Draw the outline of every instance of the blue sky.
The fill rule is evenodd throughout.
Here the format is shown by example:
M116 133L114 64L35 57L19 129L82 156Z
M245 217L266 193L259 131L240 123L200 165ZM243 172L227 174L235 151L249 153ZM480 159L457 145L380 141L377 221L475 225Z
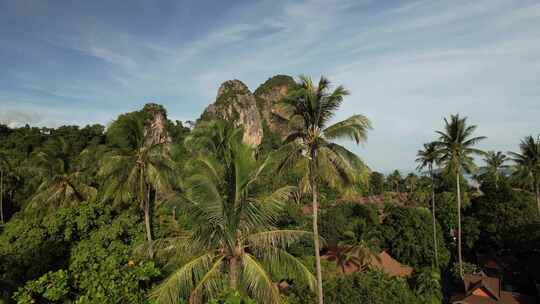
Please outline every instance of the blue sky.
M335 119L345 118L352 113L362 113L371 118L375 126L366 145L358 147L348 145L374 169L386 172L394 168L413 170L415 154L422 144L434 138L434 130L441 129L443 117L458 112L469 117L470 122L479 125L478 134L488 136L480 148L507 151L516 149L520 138L540 131L540 2L523 0L383 1L371 0L259 1L61 1L0 0L0 120L13 126L23 124L58 126L64 124L108 123L120 113L134 110L151 101L165 105L172 119L194 120L214 98L220 83L229 79L240 79L252 89L274 74L307 74L317 78L322 74L352 91Z

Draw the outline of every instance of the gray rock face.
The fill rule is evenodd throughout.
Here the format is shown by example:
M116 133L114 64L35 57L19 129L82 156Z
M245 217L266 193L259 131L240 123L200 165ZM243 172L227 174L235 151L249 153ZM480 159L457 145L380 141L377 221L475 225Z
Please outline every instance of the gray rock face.
M255 96L258 102L260 112L262 117L272 132L277 132L283 136L286 132L286 130L280 127L275 123L274 118L277 115L283 117L287 115L280 110L279 103L293 90L296 84L292 77L285 75L277 75L264 82L255 92Z
M163 109L160 105L154 104L146 104L144 110L150 113L150 119L149 123L145 129L145 137L146 145L149 146L159 144L167 144L171 142L166 129L167 119L166 115Z
M263 129L261 117L257 107L256 99L245 84L238 80L230 80L223 83L220 87L215 102L207 107L200 119L220 118L233 122L235 126L244 128L243 141L247 144L257 146L262 142L263 134Z
M292 77L284 75L278 75L269 79L264 83L258 87L254 95L245 84L238 80L230 80L225 82L219 87L215 102L209 105L202 114L201 120L207 120L217 118L228 120L233 122L235 126L244 128L243 142L255 146L261 144L264 136L264 129L282 136L286 135L286 130L278 126L274 121L274 113L284 117L284 113L280 113L279 102L289 94L296 84Z

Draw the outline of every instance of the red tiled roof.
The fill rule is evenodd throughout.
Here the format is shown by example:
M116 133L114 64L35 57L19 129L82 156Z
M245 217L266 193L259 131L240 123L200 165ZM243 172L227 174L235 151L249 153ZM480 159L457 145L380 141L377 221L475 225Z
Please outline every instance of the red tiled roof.
M376 268L393 276L402 277L408 277L413 273L413 268L409 266L401 264L384 251L378 255L378 259L373 258L371 262L372 266Z
M451 303L458 304L530 304L537 303L534 297L527 296L522 294L505 291L500 291L500 282L499 278L489 277L484 274L476 274L472 275L465 275L464 280L466 294L464 298L460 300L455 300Z

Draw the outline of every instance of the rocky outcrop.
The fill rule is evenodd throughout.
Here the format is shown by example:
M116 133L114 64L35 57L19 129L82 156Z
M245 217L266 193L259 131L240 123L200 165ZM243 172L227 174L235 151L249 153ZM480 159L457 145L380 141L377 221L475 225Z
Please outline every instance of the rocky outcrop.
M200 120L208 120L218 118L227 120L233 122L235 126L244 128L243 142L255 146L260 145L264 137L266 132L283 136L287 130L279 127L275 122L274 113L284 117L284 113L280 113L278 103L295 87L296 83L292 77L285 75L278 75L269 79L264 83L258 87L253 94L246 85L238 80L230 80L223 83L220 87L216 97L216 101L208 106L203 113Z
M167 124L167 119L165 109L160 105L149 103L151 104L146 104L143 110L143 113L148 116L147 120L148 122L145 128L145 140L146 146L149 146L157 144L164 144L172 142L169 136L168 136L166 128Z
M278 126L275 121L275 116L286 116L280 109L279 104L294 88L296 84L293 78L287 75L276 75L269 79L264 83L258 87L254 94L262 117L271 132L277 132L283 136L286 130Z
M244 128L243 141L246 143L255 146L259 145L262 141L263 135L263 127L261 117L257 105L255 97L244 83L238 80L230 80L223 83L219 88L215 102L207 107L201 117L201 121L215 118L219 118L232 121L235 126Z

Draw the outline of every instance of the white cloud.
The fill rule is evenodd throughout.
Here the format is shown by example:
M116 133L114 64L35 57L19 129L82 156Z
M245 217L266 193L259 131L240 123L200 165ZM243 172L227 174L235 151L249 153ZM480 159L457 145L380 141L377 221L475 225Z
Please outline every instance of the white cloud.
M97 28L80 26L73 30L44 37L53 44L70 48L106 62L102 79L87 83L76 81L80 75L68 75L67 81L37 83L40 89L72 101L72 106L47 109L27 95L20 97L28 107L38 107L38 112L57 121L96 121L104 123L120 112L136 109L150 99L166 104L170 116L195 119L206 105L214 98L220 82L237 77L252 88L276 73L326 75L335 83L344 84L352 93L336 117L341 119L354 112L367 114L373 121L375 128L366 147L354 148L374 169L388 171L396 167L407 170L414 168L415 154L421 144L434 138L433 131L442 127L442 118L456 112L469 116L471 122L479 125L478 132L489 137L481 147L506 151L515 148L521 136L540 131L538 98L540 91L537 80L540 69L540 5L535 1L485 0L471 1L416 1L380 9L381 1L276 1L266 0L229 8L211 28L194 37L176 36L174 32L154 38L134 36L116 27ZM91 106L92 97L100 101L99 109ZM86 114L72 114L80 108L81 103ZM14 95L0 94L6 100Z

